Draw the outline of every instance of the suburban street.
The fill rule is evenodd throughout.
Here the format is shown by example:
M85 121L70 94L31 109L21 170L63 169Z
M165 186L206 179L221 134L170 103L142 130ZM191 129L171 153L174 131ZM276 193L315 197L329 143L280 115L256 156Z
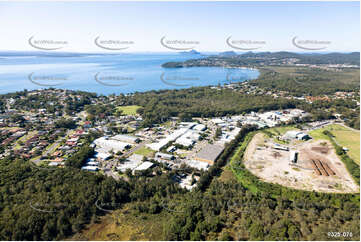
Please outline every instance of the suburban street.
M65 136L60 138L49 147L41 156L46 156L53 153L61 142L66 139L71 132L73 130L68 130ZM41 159L39 158L32 161L38 166L41 161Z

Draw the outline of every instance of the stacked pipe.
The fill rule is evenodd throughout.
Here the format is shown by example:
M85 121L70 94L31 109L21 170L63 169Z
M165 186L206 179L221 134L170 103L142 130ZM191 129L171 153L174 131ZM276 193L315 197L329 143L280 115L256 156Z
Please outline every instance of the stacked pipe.
M318 165L316 165L314 160L312 160L311 163L312 166L315 171L318 175L321 175L321 173L317 166Z
M322 162L323 165L327 172L331 175L336 175L336 174L330 167L327 162Z
M323 166L321 162L322 161L316 160L316 164L319 168L321 173L322 173L322 175L326 176L330 176L329 175Z

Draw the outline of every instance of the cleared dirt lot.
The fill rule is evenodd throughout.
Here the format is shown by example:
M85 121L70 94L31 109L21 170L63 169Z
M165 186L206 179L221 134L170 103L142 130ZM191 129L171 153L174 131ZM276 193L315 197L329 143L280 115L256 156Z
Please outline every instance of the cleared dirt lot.
M273 140L267 137L262 133L258 133L254 137L247 148L244 158L246 167L254 174L266 182L276 183L285 186L304 190L325 192L342 193L354 193L359 192L359 187L354 181L341 160L337 156L331 143L325 140L310 140L306 142L295 141L283 146L289 148L289 151L274 149L275 144ZM323 165L327 164L336 174L322 175L318 175L312 164L312 160L321 161ZM299 152L297 164L292 165L290 162L290 151L297 151Z

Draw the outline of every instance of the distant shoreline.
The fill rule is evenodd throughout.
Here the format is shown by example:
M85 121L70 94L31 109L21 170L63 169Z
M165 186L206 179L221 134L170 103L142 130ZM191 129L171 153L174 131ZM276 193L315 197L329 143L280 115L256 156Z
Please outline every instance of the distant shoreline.
M39 57L29 56L18 57L14 56L3 58L0 57L0 93L4 94L24 90L24 89L31 90L50 87L73 90L77 90L95 93L104 95L115 94L124 94L157 90L180 89L199 86L214 86L220 84L227 83L228 78L231 74L232 79L241 81L258 78L260 74L258 70L249 68L236 68L212 67L190 68L179 70L171 70L166 68L162 68L162 64L171 61L183 61L199 57L202 55L177 54L173 53L169 55L146 54L148 55L120 55L76 56L72 57L66 56L55 57L43 56Z

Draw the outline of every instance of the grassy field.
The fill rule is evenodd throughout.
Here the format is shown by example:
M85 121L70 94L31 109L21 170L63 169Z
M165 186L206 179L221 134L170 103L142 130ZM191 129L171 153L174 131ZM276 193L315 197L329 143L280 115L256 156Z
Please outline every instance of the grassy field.
M80 240L103 241L115 240L122 241L126 240L131 241L137 240L146 241L162 240L163 230L163 225L168 221L169 217L167 212L153 215L145 214L135 214L122 209L113 212L103 217L100 222L92 224L85 229L80 233L75 235L70 239L75 241Z
M218 180L225 183L231 181L232 181L236 182L237 180L237 179L232 171L231 167L228 165L224 167L223 166L221 175L218 179Z
M138 150L134 152L136 154L145 156L149 157L153 157L153 156L155 152L155 151L152 150L146 147L143 147Z
M358 131L352 130L348 128L338 124L332 124L320 129L314 130L309 133L313 139L327 139L327 135L326 137L322 132L325 130L329 130L335 137L335 141L341 146L345 147L349 149L349 151L347 152L351 159L352 159L358 164L360 164L360 132Z
M137 110L142 107L140 106L135 105L131 105L129 106L121 106L117 107L117 110L122 111L122 114L125 115L135 115Z
M289 126L276 127L270 128L265 130L271 133L276 136L284 135L287 131L294 130L299 130L299 129L294 127L294 126L290 125L292 126Z

